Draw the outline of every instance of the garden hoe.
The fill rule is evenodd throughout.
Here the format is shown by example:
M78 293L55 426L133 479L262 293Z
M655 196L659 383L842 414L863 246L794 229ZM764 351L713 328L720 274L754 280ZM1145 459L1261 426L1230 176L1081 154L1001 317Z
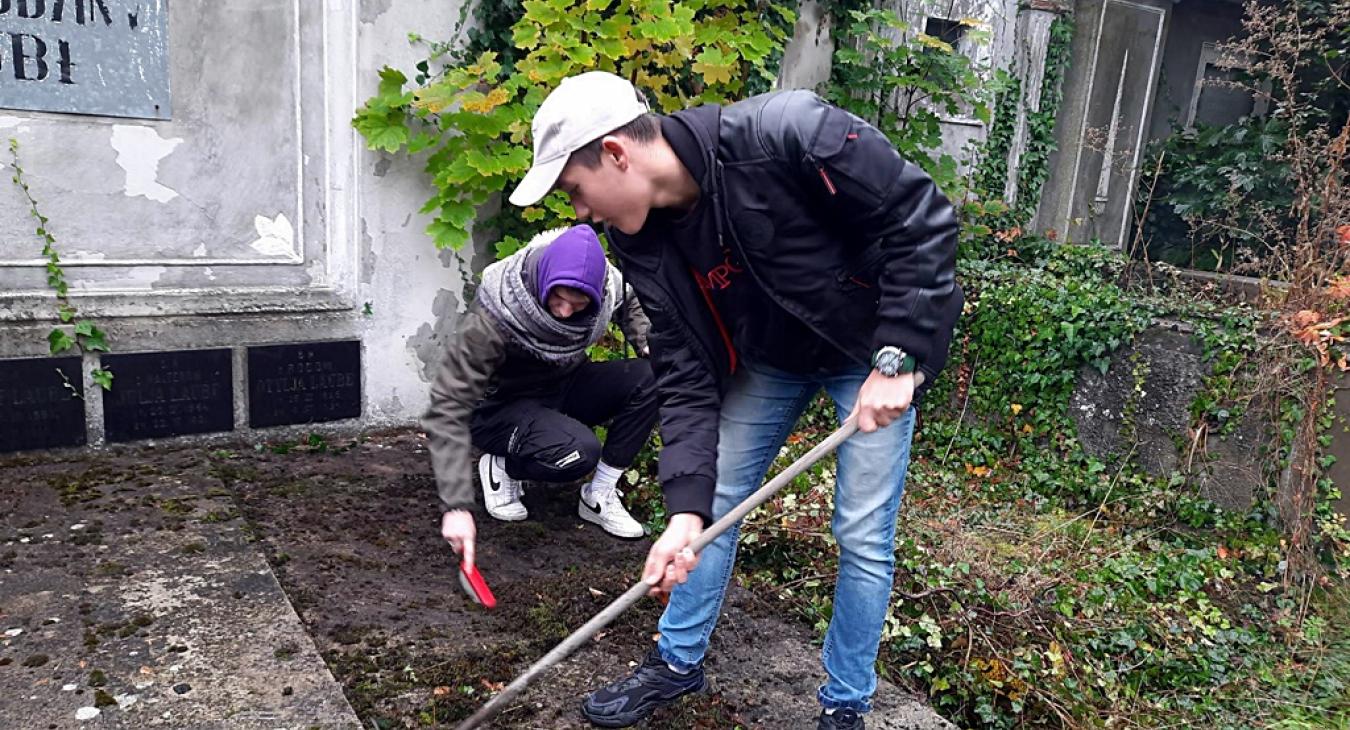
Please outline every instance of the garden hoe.
M480 727L499 713L530 684L536 676L560 662L638 601L650 590L651 586L640 580L588 622L565 639L546 655L536 662L469 718L458 726L457 730L469 730ZM688 546L696 555L717 537L750 512L768 500L790 482L854 434L858 429L855 417L850 417L841 427L793 463L704 531ZM922 373L917 373L915 387L922 384Z

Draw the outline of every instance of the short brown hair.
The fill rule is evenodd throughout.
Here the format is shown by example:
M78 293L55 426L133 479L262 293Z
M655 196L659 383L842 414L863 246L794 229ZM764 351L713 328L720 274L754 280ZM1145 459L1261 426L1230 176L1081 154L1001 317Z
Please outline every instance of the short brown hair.
M575 161L587 168L593 169L600 166L603 152L602 143L603 138L610 135L623 136L638 143L645 144L660 138L660 124L658 115L648 112L628 123L590 142L572 153L570 160Z

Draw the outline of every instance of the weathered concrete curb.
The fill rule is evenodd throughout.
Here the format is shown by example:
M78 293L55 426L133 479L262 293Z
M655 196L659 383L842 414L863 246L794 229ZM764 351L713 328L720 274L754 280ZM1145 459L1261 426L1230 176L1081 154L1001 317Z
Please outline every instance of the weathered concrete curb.
M79 489L88 500L63 507L50 484L0 484L0 546L5 571L0 577L0 658L11 660L0 669L0 715L6 728L358 728L360 724L257 546L249 541L228 497L201 495L203 479L189 486L171 477L158 477L135 484L91 482Z

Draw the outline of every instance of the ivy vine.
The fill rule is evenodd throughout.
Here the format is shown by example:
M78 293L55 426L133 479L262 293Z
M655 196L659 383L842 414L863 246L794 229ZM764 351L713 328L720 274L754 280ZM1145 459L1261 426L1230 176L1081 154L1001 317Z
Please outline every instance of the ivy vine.
M88 320L81 318L69 299L69 287L56 245L56 240L49 227L49 218L42 214L26 180L19 153L20 147L18 140L12 137L8 142L14 171L11 180L24 196L31 217L36 223L35 233L43 242L42 256L46 261L47 284L54 291L57 302L57 315L61 324L52 328L47 336L50 354L56 355L72 350L79 352L109 352L104 332ZM101 366L91 370L92 380L105 390L112 390L113 372Z
M1070 14L1060 14L1052 23L1049 34L1039 111L1028 110L1026 121L1026 139L1019 163L1016 196L1008 210L996 205L986 223L994 230L1020 229L1026 226L1035 215L1050 170L1049 159L1057 147L1054 133L1057 116L1063 99L1063 80L1070 62L1074 23ZM986 202L1002 198L1006 185L1009 157L1015 132L1017 112L1023 97L1022 80L1004 74L1002 87L995 102L994 119L985 144L983 160L975 174L977 188Z

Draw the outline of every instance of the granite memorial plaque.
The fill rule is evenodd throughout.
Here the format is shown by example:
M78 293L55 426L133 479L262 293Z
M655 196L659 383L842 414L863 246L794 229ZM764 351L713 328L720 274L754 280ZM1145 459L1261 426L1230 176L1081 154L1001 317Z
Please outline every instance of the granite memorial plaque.
M153 438L203 433L232 431L234 422L231 350L226 349L106 355L101 360L115 375L113 389L104 396L106 438L111 443Z
M0 360L0 452L82 446L86 444L85 405L82 395L82 366L80 357Z
M171 115L168 51L168 0L0 0L0 108L167 120Z
M361 344L358 340L304 344L252 347L248 353L248 369L250 426L256 428L332 421L359 417L361 413Z

